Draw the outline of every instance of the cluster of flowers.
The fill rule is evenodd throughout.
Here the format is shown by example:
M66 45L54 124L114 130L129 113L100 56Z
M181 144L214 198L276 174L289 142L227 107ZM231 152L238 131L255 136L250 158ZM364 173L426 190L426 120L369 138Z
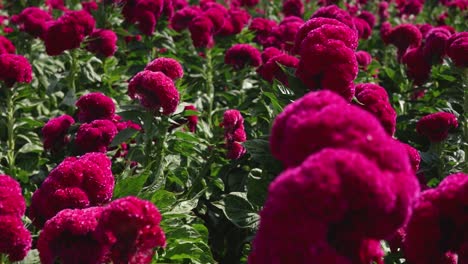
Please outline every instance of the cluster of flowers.
M107 57L112 56L116 51L117 35L111 30L95 28L95 21L93 17L87 10L73 11L66 11L59 19L54 20L51 14L37 7L27 7L20 14L12 16L11 23L18 25L19 29L43 40L45 44L47 54L53 56L62 54L64 51L79 48L84 41L87 50L93 53Z
M412 206L419 193L419 184L414 174L407 148L389 135L374 116L356 106L351 105L338 94L326 90L317 92L311 92L288 106L276 119L273 125L270 143L272 154L285 165L286 170L275 179L270 186L267 200L261 214L260 226L253 244L253 250L249 258L250 263L280 262L285 263L369 263L373 261L383 264L383 254L379 240L389 238L408 221L412 211Z
M0 243L0 254L4 254L8 255L10 261L18 261L24 258L31 247L32 241L31 235L22 222L22 216L24 215L26 208L25 200L22 195L21 188L18 182L7 175L0 175L0 232L1 236Z
M246 153L245 148L239 143L245 142L247 138L246 135L244 125L244 120L241 114L238 110L232 109L224 112L223 122L221 124L222 127L224 127L224 134L226 145L228 151L227 156L230 159L238 159Z
M16 48L12 42L7 38L3 36L0 36L0 80L4 82L6 86L10 87L14 85L16 82L21 83L30 83L32 80L32 68L28 60L24 57L20 55L15 55Z
M176 12L172 18L170 24L173 29L177 31L181 31L188 28L190 32L193 43L195 47L212 47L214 44L214 36L228 36L240 33L243 27L248 23L250 16L248 12L243 9L239 8L237 3L233 3L228 10L222 5L213 1L201 1L199 6L187 6Z

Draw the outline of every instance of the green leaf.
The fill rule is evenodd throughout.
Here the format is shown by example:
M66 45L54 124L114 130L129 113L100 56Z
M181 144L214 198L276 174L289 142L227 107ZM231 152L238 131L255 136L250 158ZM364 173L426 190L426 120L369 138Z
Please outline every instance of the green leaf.
M132 169L128 168L122 174L122 178L117 180L114 190L114 199L127 196L137 196L142 189L146 181L150 174L149 168L139 175L132 175ZM150 165L147 167L151 167Z
M177 199L176 198L174 193L164 190L157 190L159 191L155 192L151 198L151 202L156 205L159 210L164 211L175 203Z
M251 203L246 199L245 193L231 193L226 196L223 200L224 204L224 208L221 208L227 217L232 223L241 228L255 228L259 220L259 216L256 211L253 207Z
M131 138L139 131L132 128L127 128L122 130L114 137L114 138L109 147L115 147L126 141Z

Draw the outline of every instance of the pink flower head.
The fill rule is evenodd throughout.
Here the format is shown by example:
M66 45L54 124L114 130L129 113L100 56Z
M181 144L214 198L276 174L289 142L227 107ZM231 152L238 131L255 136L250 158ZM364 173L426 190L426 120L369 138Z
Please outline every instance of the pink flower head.
M164 73L165 75L173 80L179 79L183 77L184 73L183 69L181 65L177 60L170 58L162 58L162 57L156 59L152 61L146 66L144 70L146 70L154 72L159 72L157 71Z
M41 263L51 264L57 261L64 263L105 263L106 257L108 253L108 248L97 240L95 231L104 208L100 207L91 207L84 209L66 209L61 211L46 222L37 242L37 248L39 252Z
M205 10L204 11L202 15L205 16L210 19L213 24L213 34L217 33L222 29L224 24L227 19L228 15L228 10L221 5L216 5L214 6L209 8Z
M99 236L99 240L102 245L110 245L110 251L109 257L112 262L118 264L130 263L134 264L141 263L150 263L153 256L155 247L165 247L166 243L165 235L160 226L162 217L155 205L148 201L145 201L135 197L125 197L114 201L109 204L102 213L96 231Z
M13 216L20 218L24 215L26 208L25 201L22 195L21 187L17 181L7 175L0 175L0 216L8 215Z
M456 116L450 113L442 112L430 114L423 117L417 122L416 129L418 133L427 137L428 137L431 142L439 142L445 140L448 136L449 130L453 128L458 128L458 122Z
M7 38L3 36L0 36L0 54L5 54L5 53L9 54L13 54L16 52L16 48L11 41Z
M304 21L300 18L295 16L291 16L283 19L280 24L276 27L272 29L272 33L271 40L267 40L264 46L275 46L279 48L287 51L291 51L294 46L294 42L297 34L299 30L304 23ZM272 44L267 42L273 40Z
M89 35L89 41L87 44L86 49L91 52L95 54L100 55L107 57L113 56L117 49L117 36L115 32L111 30L101 29L96 29Z
M404 243L404 250L406 259L416 264L423 263L456 263L454 255L458 253L459 260L458 263L463 263L462 258L466 258L466 222L468 219L466 212L468 183L468 175L463 173L456 173L448 176L441 182L437 188L424 191L415 205L414 213L406 228L406 235Z
M249 26L249 30L254 32L255 36L254 41L262 45L266 42L266 40L269 36L273 28L277 26L277 24L275 21L263 18L254 18Z
M12 215L0 215L0 253L8 255L8 257L11 262L20 261L24 259L31 248L32 240L30 232L25 228L23 223L20 217Z
M423 47L419 47L410 49L405 53L401 59L402 63L406 65L406 72L408 77L413 80L414 85L421 85L425 83L429 79L431 71L431 63L425 58Z
M90 123L85 123L80 126L76 134L75 145L79 153L97 152L101 152L105 153L107 150L107 148L114 138L117 133L117 129L113 122L109 120L95 120Z
M280 50L274 47L269 47L265 49L264 49L262 53L261 54L262 62L264 63L268 62L268 60L276 56L283 55L284 53Z
M187 120L187 125L188 127L190 132L195 133L198 121L198 116L196 115L189 115L191 116L186 116ZM188 105L184 107L184 111L188 110L193 111L197 111L197 109L192 105Z
M402 24L398 26L391 29L387 36L384 40L387 44L392 44L396 46L398 50L399 58L403 55L408 48L416 48L420 46L422 39L421 33L417 27L411 24Z
M19 25L20 30L26 32L31 35L35 37L43 38L45 32L47 28L47 22L53 20L52 16L47 12L39 8L35 7L29 7L24 9L21 13L12 17L11 19L11 23Z
M446 54L446 44L451 35L451 34L447 29L439 27L435 27L427 32L425 35L426 40L423 49L424 56L430 61L434 61L441 64L443 58Z
M213 35L214 29L214 25L212 21L209 17L203 15L199 15L193 19L189 25L189 29L191 34L191 38L194 46L197 47L212 47L214 44Z
M414 173L416 173L419 169L420 164L421 160L421 157L417 149L414 148L408 144L403 144L403 145L406 149L409 155L411 166Z
M320 17L327 18L332 18L337 20L345 24L352 29L355 29L354 24L352 18L349 13L335 5L331 5L323 7L322 7L317 10L311 17L311 19Z
M275 79L279 80L282 84L288 85L288 77L281 67L277 64L280 64L286 67L293 68L297 68L300 60L295 57L285 54L281 54L276 56L271 57L268 61L258 68L257 71L261 77L270 82L271 82ZM270 49L272 48L267 48Z
M133 99L138 99L143 106L155 112L159 112L161 107L163 115L169 115L175 112L176 109L179 102L179 93L176 88L172 79L168 77L162 72L154 72L145 70L135 75L130 82L128 88L128 94Z
M20 55L10 54L0 54L0 80L5 82L6 86L10 87L14 85L15 82L22 83L30 83L32 80L32 69L31 65L28 60L24 57Z
M260 66L261 62L261 54L259 50L252 46L248 44L236 44L229 48L226 53L224 61L226 64L231 65L234 69L238 70L243 68L247 65L251 66L256 67Z
M175 10L179 10L184 8L189 5L188 4L187 0L174 0L173 3L173 7Z
M368 23L368 22L363 19L357 17L353 17L353 22L358 33L360 39L367 39L371 36L372 30L372 29Z
M91 122L95 120L101 119L112 120L115 113L115 105L111 98L106 96L102 93L98 92L94 92L83 95L79 98L76 103L78 110L78 120L83 123Z
M389 3L385 1L381 1L378 6L378 14L381 22L383 22L387 21L390 16L388 9Z
M425 23L423 24L418 24L416 25L420 31L423 37L425 37L427 33L428 32L433 28L434 28L431 24Z
M133 1L126 1L123 7L122 12L125 18L125 20L131 23L136 23L139 29L143 34L148 35L152 35L155 29L157 21L163 13L164 4L164 0L135 0Z
M50 23L44 35L44 40L47 54L51 56L59 55L60 54L67 50L78 48L86 36L92 33L95 25L95 19L87 12L82 10L80 11L70 11L66 13L58 19Z
M228 14L229 14L227 19L225 19L222 29L217 33L217 35L226 36L234 35L240 33L244 27L248 22L250 18L250 16L248 12L242 9L236 8L232 8L228 10Z
M70 139L68 135L68 130L71 125L75 123L74 119L68 115L63 115L58 117L50 119L44 126L42 130L43 145L45 150L56 151L60 149L68 143L69 143Z
M65 7L64 0L46 0L45 3L49 8L50 9L57 9L63 11L67 11L67 8Z
M226 110L224 114L223 123L220 125L224 127L224 135L226 143L226 146L228 150L228 155L227 155L229 159L237 159L243 156L246 151L244 147L238 143L246 141L246 134L244 128L244 120L241 114L238 110L233 109L231 110Z
M31 199L31 205L29 209L29 218L33 220L34 225L41 228L47 220L53 217L59 212L64 209L73 209L84 208L106 204L111 199L114 186L114 179L111 169L111 161L102 153L88 153L80 157L68 157L50 172L48 176L39 188L34 193Z
M114 123L118 131L120 131L129 128L139 131L142 129L140 125L137 124L130 120L124 121L122 121L122 117L118 115L114 115L112 120Z
M283 2L282 11L285 16L293 16L302 17L302 16L304 12L304 5L301 0L287 0Z
M451 36L447 42L446 46L446 50L448 57L450 57L456 66L461 68L468 67L468 32L461 32L455 34Z
M367 70L368 64L369 66L372 61L372 57L368 52L364 51L358 51L355 53L357 62L360 68Z
M395 132L396 128L396 112L393 108L387 96L384 88L375 84L366 83L356 85L356 92L355 96L360 103L360 107L371 113L378 119L385 130L389 135L393 136Z
M396 1L397 5L397 9L399 10L399 14L400 16L405 15L417 15L422 11L424 4L424 0L398 0Z
M98 10L98 4L94 1L89 1L87 2L81 2L81 4L84 11L85 9L88 13L92 13L92 11Z
M366 21L369 25L370 29L372 29L375 25L376 19L373 13L372 13L368 11L361 11L359 15L357 17Z
M189 27L190 22L202 12L200 8L196 6L187 6L182 9L178 10L171 19L170 24L173 29L177 31L181 31Z

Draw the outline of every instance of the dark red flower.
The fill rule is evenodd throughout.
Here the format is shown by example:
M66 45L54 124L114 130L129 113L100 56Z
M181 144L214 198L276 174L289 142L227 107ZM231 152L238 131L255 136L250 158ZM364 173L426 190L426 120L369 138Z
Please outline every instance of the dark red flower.
M148 64L145 68L144 70L146 70L154 72L159 72L157 71L164 73L165 75L173 80L175 80L183 77L184 73L183 69L181 65L177 60L170 58L166 58L160 57L162 58L157 58L149 63Z
M44 149L47 150L56 151L60 149L68 143L69 143L70 139L68 135L68 130L71 125L75 123L74 119L68 115L63 115L58 117L50 119L44 126L42 129L42 137Z
M85 123L100 119L112 120L114 116L115 112L115 105L111 98L106 96L102 93L98 92L94 92L83 95L79 98L75 104L78 109L77 115L80 122Z
M253 7L257 5L259 2L259 0L240 0L241 4L241 6Z
M430 114L423 117L417 122L416 129L418 133L427 137L428 137L431 142L438 142L442 141L446 139L450 130L458 127L458 122L456 116L450 113L442 112Z
M214 26L212 20L206 16L202 15L199 15L192 20L189 25L189 29L191 34L191 38L195 47L211 47L215 44L213 38Z
M283 3L282 10L283 14L287 17L288 16L293 16L302 17L302 16L304 12L304 6L301 0L285 0Z
M371 36L372 30L372 29L368 23L368 22L363 19L357 17L353 17L353 22L358 33L360 39L367 39Z
M128 94L133 99L138 99L143 106L155 112L159 112L161 107L163 115L169 115L175 112L176 109L179 102L179 93L176 88L172 79L168 77L162 72L154 72L145 70L135 75L130 82L128 88Z
M414 148L408 144L402 144L404 145L409 155L411 166L414 173L416 173L419 169L420 164L421 160L421 157L417 149Z
M54 21L50 24L45 32L44 39L47 54L53 56L61 54L66 50L78 48L86 36L92 33L95 25L95 19L87 12L82 10L80 11L70 11L66 13L58 19Z
M177 11L174 15L170 21L170 24L173 29L177 31L181 31L189 27L190 22L196 17L201 14L202 10L199 7L195 6L187 6L182 9Z
M132 1L125 1L122 11L122 13L127 21L131 23L136 23L139 29L143 34L148 35L152 35L156 27L157 22L160 17L163 13L164 4L164 0L134 0Z
M51 15L47 12L39 8L35 7L29 7L24 9L20 14L11 17L11 23L19 25L20 30L32 35L32 36L42 38L47 28L47 22L53 19Z
M31 65L28 60L24 57L20 55L8 54L0 54L0 80L5 82L6 86L10 87L14 85L15 82L22 83L30 83L32 80L32 69Z
M111 30L101 29L95 29L88 37L89 41L87 44L86 49L91 52L101 56L108 57L113 56L117 49L117 36L115 32Z
M261 77L270 82L272 82L274 78L278 80L282 83L288 86L288 76L278 64L280 64L286 67L293 68L297 68L299 61L296 57L285 54L281 54L276 56L272 56L269 60L257 69L257 71ZM267 48L270 49L272 48Z
M47 220L53 217L59 212L64 209L73 209L84 208L106 204L111 199L114 186L114 179L111 169L111 161L102 153L88 153L80 157L68 157L48 174L48 176L39 188L34 193L31 199L31 205L29 209L29 217L33 222L36 227L42 227Z
M85 123L80 126L76 134L75 141L75 146L79 153L100 152L106 153L107 148L114 138L117 133L117 129L113 122L109 120L95 120L89 123Z
M451 34L447 29L439 27L435 27L427 32L425 35L425 43L423 48L423 52L426 59L430 61L433 61L437 63L441 63L443 58L446 54L446 46L447 42L451 35Z
M155 205L148 201L145 201L135 197L125 197L111 202L103 211L96 230L101 244L110 246L110 253L109 257L112 263L118 264L131 263L129 264L150 263L153 256L155 247L165 247L166 243L165 234L159 225L161 221L162 217Z
M387 36L383 39L386 44L392 44L397 47L399 59L405 53L408 48L416 48L420 46L422 39L422 35L419 29L415 26L411 24L402 24L393 28L388 32Z
M419 48L414 48L410 49L405 53L401 59L402 63L406 65L406 72L408 77L413 80L414 85L421 85L425 83L429 79L431 71L431 65L430 61L428 61L424 55L424 51L422 47L417 47Z
M252 46L248 44L236 44L229 48L226 52L224 60L225 63L232 66L234 69L238 70L243 68L248 65L255 67L259 67L262 61L261 58L261 54L259 50Z
M88 13L92 13L92 11L98 10L98 4L96 2L92 1L87 1L89 2L81 2L81 4L84 11L85 9Z
M64 0L46 0L45 3L48 7L49 5L49 9L57 9L63 11L67 11L67 8L65 7Z
M397 0L396 2L399 13L400 16L405 15L417 15L422 11L424 4L424 0Z
M389 12L388 11L388 6L389 6L388 2L384 1L381 1L378 6L378 14L381 22L383 22L387 21L390 16Z
M240 33L244 27L248 22L250 18L250 16L248 12L242 9L234 8L232 8L228 10L229 17L225 20L223 27L217 34L218 35L225 36L234 35Z
M260 45L264 45L264 44L269 36L273 28L277 26L277 24L275 21L263 18L254 18L249 26L249 30L255 32L255 36L254 41L260 44Z
M264 49L262 53L261 54L262 62L264 63L268 62L268 60L276 56L284 54L286 54L282 52L282 51L274 47L269 47L265 49Z
M187 121L187 125L189 129L190 132L195 133L198 121L198 116L196 115L188 115L190 116L186 116ZM197 111L197 109L192 105L188 105L184 107L184 111L188 110L193 111Z
M447 54L452 60L457 67L462 67L460 68L468 67L468 32L461 32L455 34L451 36L447 42L446 46L446 50Z
M227 157L230 159L237 159L243 156L246 152L245 148L239 143L246 141L246 134L244 128L244 120L241 114L238 110L233 109L224 111L223 121L221 125L224 127L224 134L226 145L228 152Z
M7 38L3 36L0 36L0 54L4 54L7 53L13 54L16 52L16 48L11 41Z
M360 68L367 70L368 64L369 66L372 61L372 57L368 52L364 51L358 51L354 54L356 55L357 62Z
M32 240L30 232L25 228L23 223L20 217L11 215L0 215L0 253L8 255L9 260L12 262L23 260L26 256L28 252L31 248Z
M23 199L21 188L18 182L9 176L1 174L0 177L0 216L4 216L8 215L20 218L24 215L26 208L24 197Z
M355 27L352 18L349 13L335 5L327 5L329 6L322 7L317 10L311 17L311 19L320 17L327 18L332 18L337 20L345 24L352 29L356 28Z
M368 11L361 11L359 15L357 17L364 20L369 24L371 30L374 26L376 21L374 14Z

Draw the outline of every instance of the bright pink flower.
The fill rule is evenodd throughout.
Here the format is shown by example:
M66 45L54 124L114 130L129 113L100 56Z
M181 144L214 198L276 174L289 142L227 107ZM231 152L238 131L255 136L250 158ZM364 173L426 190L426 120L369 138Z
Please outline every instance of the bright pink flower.
M424 55L424 51L422 47L417 47L419 48L414 48L410 49L405 53L401 59L402 63L406 65L406 72L408 77L413 80L414 85L421 85L425 83L429 79L431 71L431 65L430 61L428 61Z
M370 64L372 61L372 57L368 52L364 51L358 51L355 53L357 62L360 68L367 70L367 68Z
M261 62L261 54L259 50L252 46L248 44L236 44L229 48L226 52L224 62L229 65L231 65L234 69L238 70L243 68L248 65L255 67L260 66Z
M214 25L212 21L209 17L203 15L199 15L192 20L189 25L189 29L191 34L191 38L194 46L197 47L206 47L211 48L214 44L213 36L214 30Z
M249 25L249 30L255 32L255 36L254 41L260 44L260 45L264 45L264 44L269 36L273 28L277 26L277 24L275 21L263 18L254 18L251 22L250 27Z
M419 169L420 164L421 160L421 157L417 149L414 148L408 144L403 144L407 151L409 156L412 169L415 174Z
M361 11L359 15L357 17L364 20L369 24L371 30L374 26L376 21L374 14L368 11Z
M353 22L358 33L360 39L367 39L371 36L372 32L372 29L368 23L368 22L363 19L357 17L353 17Z
M179 79L183 77L184 73L183 69L181 65L177 60L170 58L166 58L160 57L162 58L157 58L149 63L148 64L145 68L144 70L146 70L154 72L161 72L173 80Z
M163 13L164 4L165 4L164 0L135 0L131 1L125 1L122 11L122 13L127 21L131 23L136 23L139 29L143 34L148 35L152 35L156 27L157 22L160 17Z
M179 102L179 93L176 88L172 79L168 77L162 72L154 72L145 70L135 75L130 82L128 88L128 94L133 99L138 99L143 106L154 112L159 112L161 107L163 115L169 115L175 112L176 109Z
M45 3L49 8L50 9L57 9L63 11L67 11L67 8L65 7L64 0L46 0Z
M86 47L87 50L98 55L103 55L101 56L108 57L113 56L117 49L117 36L115 32L111 30L101 29L95 29L88 38L89 40Z
M417 15L422 11L424 4L424 0L397 0L396 2L399 13L400 16L405 15Z
M0 216L4 216L7 215L16 217L20 218L24 215L26 208L24 197L23 199L21 188L18 182L9 176L1 174L0 177Z
M70 137L68 135L68 130L71 125L75 123L74 119L68 115L63 115L58 117L50 119L44 126L42 129L42 135L43 145L45 150L58 151L70 141Z
M300 60L295 57L285 54L281 54L276 56L271 57L268 61L258 68L257 71L261 77L270 82L271 82L275 79L279 80L279 81L287 86L288 84L288 77L281 67L277 64L280 64L286 67L293 68L297 68ZM270 49L272 48L267 48Z
M95 120L89 123L85 123L81 125L76 133L75 142L75 147L79 153L100 152L106 153L107 148L114 138L118 132L116 127L112 121L108 120Z
M90 2L81 2L81 4L84 11L85 9L88 13L92 13L92 11L98 10L98 5L97 3L93 1L88 1Z
M177 31L181 31L189 27L190 22L202 12L200 8L196 6L187 6L182 9L178 10L174 15L170 21L170 24L173 29Z
M94 92L83 95L79 98L76 103L78 110L77 116L79 121L83 123L91 122L95 120L102 119L110 120L114 117L115 111L115 105L111 98L106 96L102 93L98 92Z
M220 125L224 127L224 134L226 145L228 152L227 157L230 159L237 159L243 156L246 151L244 147L239 142L245 142L247 137L244 128L244 120L241 114L238 110L232 109L224 111L223 123Z
M30 83L32 80L32 69L31 65L28 60L24 57L20 55L8 54L0 54L0 80L5 82L6 86L10 87L14 85L15 82L22 83Z
M332 18L337 20L345 24L351 28L351 30L355 28L353 23L352 18L349 13L335 5L330 5L328 6L322 7L317 10L311 17L311 19L320 17L327 18Z
M461 32L453 35L450 38L447 42L446 47L447 54L452 60L457 67L462 67L460 68L468 67L468 32Z
M383 22L387 21L390 16L389 12L388 11L388 6L389 6L388 2L384 1L381 1L378 6L378 14L381 22Z
M188 115L190 116L186 116L187 121L187 125L189 129L190 132L195 133L198 121L198 116L196 115ZM197 109L192 105L188 105L184 107L184 111L188 110L193 111L197 111Z
M20 30L32 35L32 36L42 38L47 28L47 22L53 20L52 16L47 12L39 8L35 7L29 7L24 9L20 14L11 17L11 23L19 25Z
M396 46L398 50L398 54L399 58L403 55L408 48L416 48L420 46L422 39L421 33L417 27L411 24L401 24L391 29L387 36L383 39L386 44L392 44Z
M429 138L430 141L435 142L439 142L445 140L448 136L450 130L458 127L458 122L456 116L450 113L442 112L430 114L423 117L417 122L416 129L418 133L425 136Z
M435 27L427 32L425 35L425 43L423 49L424 56L430 61L433 61L437 63L441 63L443 58L446 54L446 45L451 34L447 29L439 27Z
M5 53L9 54L13 54L16 52L16 48L11 41L7 38L3 36L0 36L0 54L5 54Z
M262 62L264 63L268 62L268 60L276 56L283 55L284 53L280 50L274 47L269 47L265 49L264 49L262 53L261 54Z
M250 20L250 16L248 12L242 9L234 8L232 8L228 10L228 14L229 14L227 19L225 19L222 29L216 34L218 35L225 36L234 35L240 33L244 27L248 22Z
M30 232L25 228L23 223L20 217L16 216L8 215L2 215L0 218L0 253L8 255L8 257L11 262L23 260L26 256L28 252L31 248L32 240Z

